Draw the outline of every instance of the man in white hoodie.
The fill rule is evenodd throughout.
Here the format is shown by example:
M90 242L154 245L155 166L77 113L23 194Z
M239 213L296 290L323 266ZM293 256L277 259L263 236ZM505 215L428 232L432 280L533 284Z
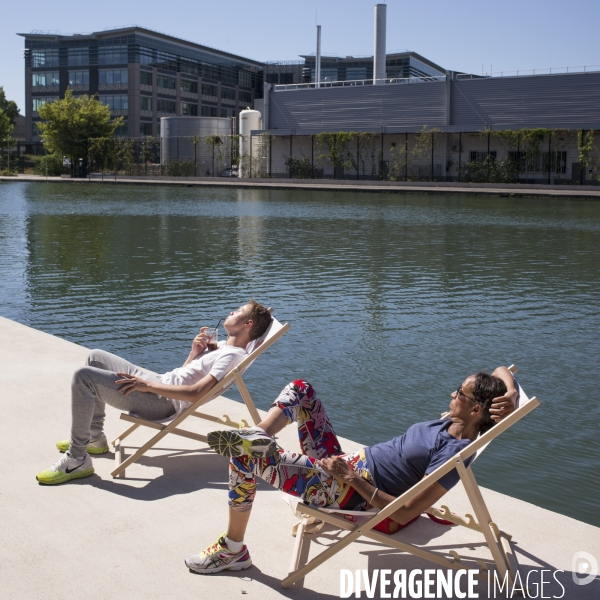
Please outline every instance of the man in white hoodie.
M101 350L93 350L88 356L86 365L75 372L72 382L72 420L71 439L57 443L57 448L66 454L51 467L35 476L40 483L51 485L91 475L94 471L90 454L102 454L108 451L108 443L103 430L106 404L123 411L131 412L142 418L155 421L171 420L212 388L245 358L247 345L264 334L272 319L267 308L252 300L229 314L222 325L228 334L227 340L219 342L216 350L209 350L205 326L193 341L191 351L183 366L161 375L139 367L117 356Z

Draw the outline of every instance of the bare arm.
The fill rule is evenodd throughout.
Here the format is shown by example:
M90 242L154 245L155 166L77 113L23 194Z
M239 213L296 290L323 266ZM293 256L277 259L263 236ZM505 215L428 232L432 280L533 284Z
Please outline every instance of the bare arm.
M503 380L507 388L507 393L503 396L493 399L490 411L493 420L497 422L512 413L516 408L518 396L518 390L512 373L505 366L500 366L491 374Z
M207 337L205 331L209 328L205 326L200 328L200 332L194 339L192 343L192 347L190 352L186 360L182 366L186 366L193 360L203 353L204 353L207 347L208 343Z
M116 373L121 378L114 382L119 386L119 392L126 396L134 391L158 394L170 399L181 400L189 402L194 402L200 398L217 384L218 380L211 375L207 375L192 385L174 385L155 382L150 382L138 377L124 373Z
M382 509L397 498L378 490L373 497L376 488L361 477L340 457L330 457L317 462L326 472L334 477L341 483L350 485L366 500L375 508ZM391 515L391 519L402 525L406 524L436 503L447 491L441 484L435 482L423 492L411 500Z

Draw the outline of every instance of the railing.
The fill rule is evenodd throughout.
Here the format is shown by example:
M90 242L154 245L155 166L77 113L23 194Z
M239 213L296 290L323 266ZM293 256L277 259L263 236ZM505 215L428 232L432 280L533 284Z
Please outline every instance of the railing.
M274 85L274 91L286 91L307 89L341 87L366 86L375 84L379 85L402 84L410 84L434 82L442 82L446 81L446 76L438 76L416 77L404 78L372 79L358 80L334 81L322 81L319 86L314 82L310 83L294 84L288 84Z
M563 67L559 67L525 70L490 72L483 75L471 74L458 74L456 77L457 80L470 79L495 78L502 77L518 77L544 75L567 74L587 73L600 72L600 65L587 65L585 66Z

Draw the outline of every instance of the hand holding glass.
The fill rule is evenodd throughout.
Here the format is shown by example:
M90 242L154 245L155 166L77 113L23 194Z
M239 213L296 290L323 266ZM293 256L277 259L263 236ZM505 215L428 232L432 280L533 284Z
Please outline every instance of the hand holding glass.
M207 343L207 350L212 351L217 349L218 337L218 328L206 328L203 333L206 337Z

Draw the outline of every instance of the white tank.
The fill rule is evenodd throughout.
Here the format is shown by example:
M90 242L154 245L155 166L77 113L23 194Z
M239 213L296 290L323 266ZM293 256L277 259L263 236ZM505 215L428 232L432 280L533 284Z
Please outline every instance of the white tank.
M260 112L255 110L247 109L240 112L239 116L240 120L239 133L240 137L239 148L240 159L239 170L239 177L250 177L251 161L251 148L250 131L262 130L262 116Z

